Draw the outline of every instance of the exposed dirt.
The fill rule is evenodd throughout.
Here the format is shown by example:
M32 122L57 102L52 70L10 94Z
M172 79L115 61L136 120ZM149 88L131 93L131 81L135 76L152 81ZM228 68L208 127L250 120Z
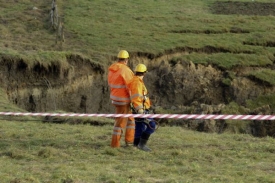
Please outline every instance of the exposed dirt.
M234 1L220 2L219 1L215 2L211 8L212 12L215 14L230 14L249 15L255 15L266 16L271 15L275 16L275 3L263 3L252 0L251 2L238 2Z
M246 114L268 114L275 113L267 106L259 106L259 109L251 110L246 108L245 103L246 99L253 99L260 95L265 95L275 92L275 88L271 86L267 86L260 82L247 77L245 73L258 68L235 68L229 72L236 72L236 77L231 79L228 75L228 71L221 70L210 65L196 65L191 62L183 60L173 61L171 60L174 56L187 54L191 51L196 52L212 53L225 52L226 50L215 48L204 48L200 49L186 48L177 48L179 49L170 50L162 55L155 55L144 53L133 53L131 60L130 67L132 68L138 63L145 63L148 67L149 71L144 79L150 93L150 97L157 108L176 113L188 113L219 114L225 105L233 101L243 106ZM107 83L107 68L108 66L94 63L77 55L68 55L67 60L69 66L64 68L57 63L46 67L38 63L30 68L24 60L2 57L0 59L0 86L6 90L9 100L20 107L31 112L39 112L60 110L81 113L113 113L114 111L109 99L109 89ZM213 13L222 14L269 15L275 15L275 3L261 3L253 2L249 3L233 2L215 2L211 8ZM200 120L176 120L171 124L179 125L200 131L217 132L223 132L228 125L226 121ZM252 121L245 131L256 136L274 136L274 124L267 122ZM223 81L225 79L230 79L230 85L226 85ZM231 30L237 33L244 33L240 30ZM161 123L164 124L169 120L162 120Z

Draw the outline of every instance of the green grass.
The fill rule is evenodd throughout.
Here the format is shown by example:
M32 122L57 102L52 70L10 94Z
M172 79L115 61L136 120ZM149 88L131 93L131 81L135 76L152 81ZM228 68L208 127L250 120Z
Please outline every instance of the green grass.
M249 75L259 80L269 84L270 85L274 86L275 84L275 80L274 78L275 74L274 70L268 69L264 69L260 70L249 73Z
M259 106L263 106L268 105L271 107L269 108L274 108L275 106L275 95L273 94L269 95L258 96L256 99L252 100L247 100L246 103L247 107L251 109L255 109L259 107Z
M269 41L273 40L275 31L274 16L236 15L229 15L213 14L211 8L215 0L207 1L197 0L196 2L189 0L176 0L172 2L162 1L157 0L136 2L135 3L124 0L120 1L109 1L105 0L101 1L70 0L66 2L62 0L57 2L60 15L64 18L65 34L66 40L61 50L81 53L94 58L99 61L104 57L115 56L120 49L127 49L131 54L142 53L148 53L156 56L177 48L193 48L195 53L199 49L198 60L203 60L208 63L213 64L204 60L205 54L204 48L208 46L215 47L219 53L226 49L229 55L219 56L220 60L213 63L224 67L226 60L234 65L237 59L242 61L238 64L251 65L250 60L238 56L238 54L249 53L255 60L259 60L259 63L252 61L252 64L261 66L267 62L267 55L273 55L268 59L274 59L273 53L275 49L271 47L265 48ZM2 7L0 15L5 23L0 24L0 29L2 37L0 47L14 50L21 50L26 51L30 50L55 51L60 51L59 47L55 45L55 32L49 28L49 16L50 2L39 2L33 3L28 0L18 3L13 3L1 0ZM233 30L241 30L245 33L232 33ZM36 57L42 57L43 61L43 56L38 52ZM259 2L272 2L267 0L256 1ZM33 6L37 6L38 10L32 10ZM241 2L252 2L249 0L241 0Z
M177 127L161 127L152 135L148 145L154 150L148 153L135 149L113 149L109 147L112 129L111 125L100 126L57 124L41 124L41 122L25 122L1 121L0 126L0 163L5 166L0 167L1 182L10 182L14 181L23 182L140 182L255 182L274 182L275 180L273 163L275 159L273 155L275 151L274 145L275 140L269 137L261 138L255 138L248 135L228 134L209 134L190 131Z
M179 57L180 58L172 58L175 60L189 60L196 64L211 64L219 67L220 68L225 70L229 70L235 67L256 66L267 66L272 65L272 61L270 60L268 56L264 55L247 54L239 53L241 54L223 53L210 54L212 55L207 54L191 53L191 54ZM263 71L259 71L260 74L265 74L261 72ZM267 79L265 78L264 78L262 79Z
M105 1L98 2L94 1L81 1L72 1L65 5L66 24L77 36L79 40L85 40L85 43L91 45L91 49L99 50L103 52L110 52L115 54L118 49L125 48L132 52L146 52L158 54L170 49L187 46L195 48L203 47L207 45L220 46L226 48L236 49L240 52L246 49L242 42L250 38L251 34L230 34L231 27L243 28L251 33L257 32L261 35L266 33L266 24L273 32L275 27L273 24L274 20L273 16L267 17L263 17L231 15L215 15L211 13L209 7L214 1L203 2L197 0L195 4L193 1L175 1L168 3L165 1L146 1L146 3L134 3L126 1L113 2ZM211 34L204 34L208 32Z

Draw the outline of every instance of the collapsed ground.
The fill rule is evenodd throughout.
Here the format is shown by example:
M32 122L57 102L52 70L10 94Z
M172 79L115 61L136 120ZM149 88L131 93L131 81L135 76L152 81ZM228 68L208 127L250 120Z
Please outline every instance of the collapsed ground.
M188 48L184 49L171 50L163 55L157 56L153 56L149 54L143 54L133 53L130 66L132 68L138 63L142 62L148 65L148 73L145 78L145 82L150 92L150 97L158 113L218 114L229 112L242 112L242 114L273 114L275 111L270 105L261 105L254 109L247 107L247 100L252 100L262 95L266 95L274 93L275 87L251 77L247 77L246 72L253 70L261 69L263 68L245 67L236 67L229 71L220 69L210 65L193 64L190 60L173 60L174 55L185 55L199 50ZM85 59L78 55L68 55L67 58L68 67L64 68L58 63L53 63L47 66L37 64L30 68L25 60L18 58L13 58L1 57L0 80L1 86L6 91L9 101L23 109L32 112L55 111L60 110L81 113L113 113L114 111L109 99L109 90L106 78L108 65L104 65L92 63L89 59ZM178 125L201 131L216 132L220 133L229 130L237 132L248 133L258 136L275 136L275 125L271 122L258 121L242 122L238 127L234 126L228 121L220 120L161 120L160 123ZM271 15L275 16L275 3L259 3L255 2L251 3L233 2L215 2L211 8L212 12L218 14L229 14L252 15L266 16ZM211 49L203 49L198 52L210 53ZM223 51L218 49L212 48L216 52ZM242 31L236 31L236 33L242 34Z

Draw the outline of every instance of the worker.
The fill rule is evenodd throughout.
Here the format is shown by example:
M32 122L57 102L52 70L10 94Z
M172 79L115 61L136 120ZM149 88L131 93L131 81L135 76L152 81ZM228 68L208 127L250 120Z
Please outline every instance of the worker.
M132 80L131 80L127 86L128 87L130 92L131 104L133 113L138 114L148 114L151 106L151 102L148 96L148 94L147 90L143 81L144 76L147 71L147 67L143 64L138 64L135 68L135 75ZM135 118L135 125L136 123L135 131L134 146L135 146L142 150L147 151L151 151L151 150L147 145L146 147L147 141L148 141L151 134L154 133L156 127L156 123L153 119L149 118L148 119L144 118Z
M110 98L116 110L116 114L132 114L130 106L130 96L129 92L127 88L127 84L134 76L133 71L127 66L129 59L129 54L126 50L122 50L117 54L118 61L110 66L108 70L108 84L110 88ZM120 147L120 140L124 130L126 127L125 134L125 142L126 146L133 146L135 128L134 117L125 118L127 117L116 117L112 135L111 147L115 148Z

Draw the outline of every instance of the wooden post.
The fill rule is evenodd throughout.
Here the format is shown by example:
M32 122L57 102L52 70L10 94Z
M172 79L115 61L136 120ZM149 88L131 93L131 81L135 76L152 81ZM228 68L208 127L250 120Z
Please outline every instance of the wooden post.
M52 1L51 9L50 13L51 25L54 30L57 28L58 24L58 15L57 6L55 2L57 1L55 0Z
M56 33L56 45L59 41L61 44L62 47L62 43L65 42L64 32L64 28L63 24L62 19L61 17L58 17L58 25Z

